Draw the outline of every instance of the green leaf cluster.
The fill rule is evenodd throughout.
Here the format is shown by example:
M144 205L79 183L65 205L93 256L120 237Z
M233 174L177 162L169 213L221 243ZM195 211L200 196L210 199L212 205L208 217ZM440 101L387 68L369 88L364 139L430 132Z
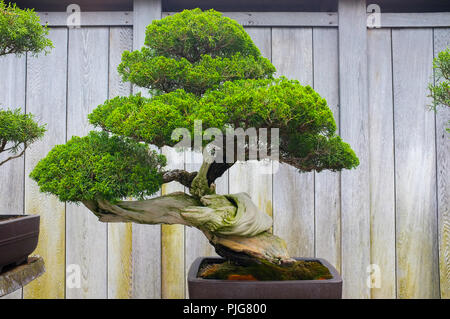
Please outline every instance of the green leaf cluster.
M43 51L46 52L53 47L51 40L47 39L48 31L47 27L41 25L38 15L31 9L21 9L12 3L6 3L2 0L0 2L0 56L8 54L22 54L26 52L30 52L34 55Z
M146 35L145 44L154 52L154 56L164 56L174 58L185 58L191 62L199 61L203 55L208 55L212 57L230 57L237 53L247 56L260 56L260 52L242 26L235 21L214 10L203 11L199 8L191 10L184 10L184 11L160 20L155 20L146 28Z
M219 128L224 134L227 128L278 128L280 133L280 155L282 160L304 171L328 169L337 170L356 167L360 162L348 144L344 143L336 133L336 125L332 113L325 100L309 86L302 86L297 80L279 79L242 80L226 82L218 89L208 91L200 97L180 89L170 93L149 98L138 95L127 97L118 97L108 101L98 107L88 117L92 124L115 134L128 136L141 141L161 147L165 145L173 146L178 142L171 139L172 131L177 128L186 128L194 134L194 120L201 120L203 130L210 128Z
M161 168L166 165L165 157L149 150L147 145L125 138L117 136L111 136L106 132L91 131L86 137L74 137L65 144L55 146L36 166L29 176L37 182L42 192L54 194L62 201L77 202L85 200L103 199L113 201L132 196L140 198L153 194L158 191L163 182Z
M0 110L0 153L8 151L15 154L24 149L28 145L34 142L42 137L46 130L44 125L39 125L35 120L33 114L23 114L20 109L12 110L5 109L7 110Z
M433 67L435 71L435 83L429 84L430 97L432 98L432 107L435 111L438 106L450 107L450 48L447 49L439 53L437 57L433 60ZM446 130L450 133L450 127Z
M146 28L146 46L139 51L125 51L118 69L124 81L129 81L141 87L149 88L153 94L167 93L179 89L199 95L203 94L207 89L216 88L222 83L241 79L262 78L271 78L276 70L269 60L263 57L241 25L234 21L213 10L203 11L199 9L185 11L163 19L154 21Z
M240 52L230 57L212 57L208 55L202 55L200 59L194 63L189 62L185 57L177 59L163 56L153 56L150 49L144 47L141 51L125 52L122 57L122 62L119 66L119 71L124 81L128 81L142 87L149 88L153 94L159 94L171 92L178 89L183 89L187 92L191 92L197 95L202 95L207 89L216 88L222 83L241 79L271 78L275 69L268 59L260 56L256 57L252 56L243 56Z

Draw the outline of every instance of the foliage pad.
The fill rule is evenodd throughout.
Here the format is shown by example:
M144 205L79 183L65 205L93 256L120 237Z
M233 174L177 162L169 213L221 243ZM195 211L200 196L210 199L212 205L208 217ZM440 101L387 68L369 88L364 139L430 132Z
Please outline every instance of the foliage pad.
M261 78L271 78L275 69L268 59L262 57L260 52L242 26L235 21L213 10L203 12L199 9L186 10L173 16L153 21L147 28L145 46L141 51L129 52L125 50L118 70L124 81L129 81L139 86L151 89L153 94L167 93L180 88L201 96L208 88L215 88L221 83L240 79Z
M128 136L141 141L161 147L165 145L173 146L178 142L171 139L172 131L176 128L188 128L194 134L194 120L201 120L204 130L211 128L219 128L225 133L228 127L247 129L253 127L280 128L280 160L290 164L304 171L328 169L333 170L356 167L359 162L353 150L336 135L336 125L332 113L325 100L310 87L300 85L298 81L282 78L277 80L242 80L224 83L219 89L207 91L202 97L180 90L151 98L145 98L139 95L127 97L118 97L108 101L94 110L89 116L91 123L115 134Z
M45 52L53 46L51 41L45 37L48 35L48 29L41 26L39 18L32 9L20 9L14 4L8 3L7 5L4 1L0 1L0 56L8 54L21 54L27 52L31 52L35 54L44 51Z
M437 57L433 60L433 66L435 70L436 81L435 84L429 84L430 95L433 100L432 108L436 110L437 106L450 107L450 48L447 49L439 53ZM446 131L450 132L450 126ZM448 124L450 125L450 120Z
M31 114L22 114L19 108L16 110L0 110L0 152L9 151L14 154L24 148L26 144L31 144L43 136L46 130L44 125L40 125L34 121L34 116Z
M42 192L54 194L62 201L77 202L85 200L103 199L113 201L123 198L132 196L141 198L145 196L154 194L162 184L162 174L161 169L166 163L165 157L153 151L149 153L147 145L116 136L111 137L105 132L97 132L93 131L86 137L74 137L65 144L55 146L46 157L39 162L30 175L38 184Z

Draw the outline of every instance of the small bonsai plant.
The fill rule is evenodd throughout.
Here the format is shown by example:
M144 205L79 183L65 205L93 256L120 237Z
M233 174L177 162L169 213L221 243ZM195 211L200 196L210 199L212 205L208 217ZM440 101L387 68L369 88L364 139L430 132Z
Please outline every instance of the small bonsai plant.
M430 83L429 86L430 96L432 99L432 109L436 111L438 106L446 107L450 107L450 47L445 50L440 52L433 62L433 67L435 71L435 83ZM449 127L445 129L450 133L450 122L449 120Z
M0 274L8 266L21 264L28 261L28 266L8 273L9 280L3 280L0 284L0 296L13 292L41 275L45 271L42 257L28 259L29 254L33 252L38 244L39 224L40 217L36 215L22 215L22 211L10 216L10 212L5 212L9 215L0 214L0 255ZM31 9L21 10L13 4L0 1L0 60L4 56L9 54L19 56L26 53L36 55L41 52L47 52L52 46L52 42L47 38L48 30L39 23L39 18ZM0 109L0 166L23 155L28 146L43 136L46 130L44 125L38 124L33 115L21 113L20 109Z
M286 244L282 239L271 233L272 218L259 210L246 193L220 195L215 193L214 182L238 160L238 156L226 158L230 145L213 149L213 160L206 156L198 172L191 173L183 170L165 170L166 160L164 156L149 150L149 145L174 147L180 140L172 138L177 128L186 128L191 138L210 129L225 133L230 129L244 129L257 128L278 129L279 142L245 142L245 159L249 159L251 146L278 146L279 161L287 163L304 172L328 169L334 171L355 168L360 163L353 150L336 135L336 125L326 101L310 87L300 85L298 81L274 78L275 67L260 52L241 25L213 10L203 11L195 8L153 22L147 27L145 46L140 51L124 52L119 69L124 81L149 89L153 95L149 98L138 95L113 98L100 105L88 116L90 123L102 130L90 132L86 137L74 137L65 144L56 146L39 162L30 175L38 184L42 192L56 195L61 201L82 203L103 222L131 222L147 224L179 224L199 228L215 248L217 253L231 262L215 269L208 268L202 275L207 278L220 278L230 265L240 272L254 271L253 276L261 280L320 278L326 275L321 267L313 268L295 261L288 254ZM153 198L147 198L158 191L163 183L177 181L189 189L189 194L180 192ZM195 121L202 121L201 130L195 125ZM130 196L138 199L125 201ZM208 146L203 142L203 150Z
M48 29L40 25L39 18L32 9L27 9L23 10L10 3L6 4L4 1L0 1L0 57L9 54L21 55L28 52L32 54L37 54L41 52L47 52L52 46L52 42L46 37L48 34ZM44 125L39 125L34 119L33 114L22 114L20 109L12 110L7 109L5 110L0 110L0 154L6 152L11 153L9 157L4 158L0 158L0 166L11 160L22 156L28 146L43 136L46 130Z

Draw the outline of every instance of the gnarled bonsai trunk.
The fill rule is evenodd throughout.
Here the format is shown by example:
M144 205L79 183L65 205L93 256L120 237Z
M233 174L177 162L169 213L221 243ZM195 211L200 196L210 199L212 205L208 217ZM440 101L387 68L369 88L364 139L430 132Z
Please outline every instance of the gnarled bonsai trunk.
M265 213L260 211L252 201L248 194L242 193L227 195L220 195L214 194L214 184L210 184L207 177L210 164L204 162L199 172L192 181L190 191L192 195L179 192L151 199L138 201L121 201L117 203L112 203L103 200L93 201L84 201L83 204L87 207L104 222L132 222L146 224L178 224L195 227L202 231L219 255L244 265L255 263L267 262L278 265L291 263L295 261L289 257L285 242L280 238L270 233L272 222L271 217Z

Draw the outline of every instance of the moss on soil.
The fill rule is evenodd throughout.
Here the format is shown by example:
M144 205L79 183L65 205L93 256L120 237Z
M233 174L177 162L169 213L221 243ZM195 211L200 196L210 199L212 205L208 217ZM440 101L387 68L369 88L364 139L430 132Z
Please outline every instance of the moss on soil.
M200 267L198 277L206 279L235 280L247 280L270 281L297 280L320 280L331 279L332 276L328 269L318 261L298 261L292 264L280 266L268 263L263 263L246 266L241 266L229 261L221 263L212 263L204 262Z

